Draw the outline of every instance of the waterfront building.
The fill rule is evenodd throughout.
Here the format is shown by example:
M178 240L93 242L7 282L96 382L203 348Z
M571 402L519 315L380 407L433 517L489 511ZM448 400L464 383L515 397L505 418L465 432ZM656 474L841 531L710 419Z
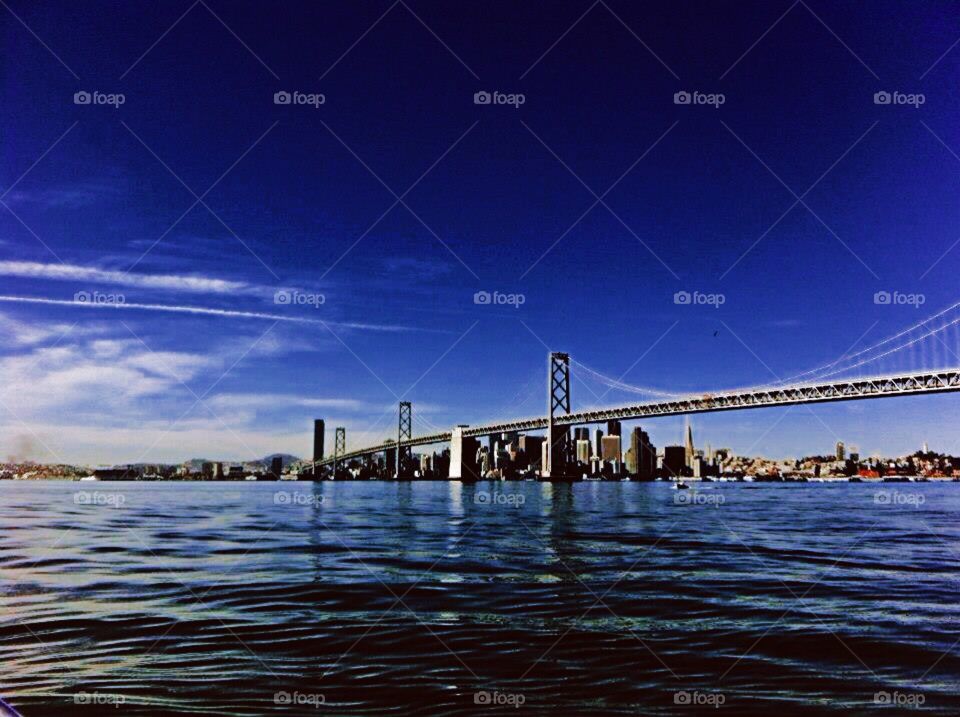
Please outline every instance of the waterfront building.
M843 441L838 441L836 444L836 461L845 461L845 447Z
M519 450L522 455L527 467L536 468L542 465L541 462L542 445L544 444L544 438L541 436L533 436L524 434L519 437Z
M686 446L667 446L664 448L663 463L663 469L668 477L679 477L685 474L687 468L686 457Z
M621 437L617 434L605 436L602 440L602 448L601 459L605 462L621 461Z
M323 460L324 454L325 423L323 419L316 419L314 422L313 460L316 461Z
M692 470L694 462L696 456L695 451L692 433L692 426L687 418L686 425L685 448L685 458L684 460L686 467Z
M648 480L655 477L657 462L656 448L650 441L648 434L639 427L635 427L631 435L630 448L628 454L627 471L641 479Z
M576 443L577 463L586 467L590 464L591 450L590 440L581 438Z

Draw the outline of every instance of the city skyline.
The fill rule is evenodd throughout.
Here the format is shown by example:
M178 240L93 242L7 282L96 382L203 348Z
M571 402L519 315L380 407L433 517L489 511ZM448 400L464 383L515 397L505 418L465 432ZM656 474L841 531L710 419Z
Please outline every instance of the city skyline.
M760 384L825 364L954 303L960 229L957 99L950 83L960 69L955 19L932 5L905 17L895 3L877 3L867 24L853 8L748 4L680 19L665 9L564 3L551 18L504 3L453 21L439 3L335 9L194 6L80 12L56 4L4 13L0 31L10 52L4 79L6 156L0 175L0 323L8 338L0 350L0 456L95 464L310 453L313 418L346 427L349 444L368 446L392 434L398 400L412 400L416 433L513 415L544 415L543 355L556 349L627 382L683 393ZM698 430L740 453L803 456L843 438L866 454L907 454L925 441L947 453L960 453L957 401L946 396L703 416ZM593 385L573 367L573 407L626 400L620 389ZM655 445L671 444L677 418L641 423Z

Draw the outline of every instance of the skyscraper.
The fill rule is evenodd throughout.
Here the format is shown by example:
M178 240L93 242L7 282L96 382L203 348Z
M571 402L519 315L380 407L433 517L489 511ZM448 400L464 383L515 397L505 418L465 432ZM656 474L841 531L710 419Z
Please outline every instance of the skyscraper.
M668 477L680 477L686 472L686 466L684 462L686 453L684 446L666 446L664 450L663 466L665 472Z
M693 468L695 456L695 452L692 433L692 426L687 418L686 425L685 450L685 465L689 468Z
M843 441L838 441L836 444L836 461L845 461L845 447Z
M621 461L621 442L619 434L605 436L602 441L602 450L601 457L604 462Z
M642 480L650 480L655 478L657 458L655 446L650 442L649 435L639 427L635 427L631 436L631 442L630 452L632 465L628 465L628 470Z
M607 431L608 435L621 436L621 422L618 420L611 420L607 422Z
M271 464L271 472L275 478L280 478L282 471L283 460L281 456L277 455L277 456L272 457Z
M324 455L324 446L325 424L324 419L316 419L314 423L314 437L313 458L315 462L323 459Z

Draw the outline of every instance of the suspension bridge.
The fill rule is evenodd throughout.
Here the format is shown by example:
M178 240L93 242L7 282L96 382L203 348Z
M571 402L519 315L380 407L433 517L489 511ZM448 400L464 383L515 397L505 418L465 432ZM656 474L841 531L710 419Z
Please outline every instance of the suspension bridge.
M480 438L533 431L545 433L539 474L545 478L561 477L565 474L564 450L570 427L624 420L790 405L833 402L960 391L960 302L868 347L846 353L828 364L760 386L681 394L661 389L628 384L573 360L566 352L549 352L547 370L547 414L534 417L500 420L474 426L460 425L451 430L412 435L412 404L403 400L399 405L397 437L379 444L346 451L345 427L337 427L334 454L314 461L313 468L338 465L351 460L367 460L379 453L396 455L395 466L401 466L401 458L415 447L449 442L451 449L450 478L464 478L473 473L471 452ZM577 371L611 388L640 395L648 400L628 404L571 411L571 363Z

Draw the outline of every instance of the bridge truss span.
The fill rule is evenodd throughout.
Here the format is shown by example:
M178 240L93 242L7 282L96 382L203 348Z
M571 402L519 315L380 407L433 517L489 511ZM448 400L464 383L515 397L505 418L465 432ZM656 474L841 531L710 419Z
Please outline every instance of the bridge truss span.
M715 393L692 394L673 399L554 415L554 426L567 426L600 423L616 419L624 420L776 406L819 403L960 391L960 368L885 375L854 379L814 382L785 386L770 386L740 389ZM548 417L535 417L468 427L463 430L463 436L480 437L507 432L538 431L548 429ZM413 437L403 441L404 446L421 446L451 441L451 432L444 432ZM347 452L340 456L340 460L348 460L372 455L396 447L396 443L388 442L379 445ZM328 458L320 464L328 465L333 460Z

